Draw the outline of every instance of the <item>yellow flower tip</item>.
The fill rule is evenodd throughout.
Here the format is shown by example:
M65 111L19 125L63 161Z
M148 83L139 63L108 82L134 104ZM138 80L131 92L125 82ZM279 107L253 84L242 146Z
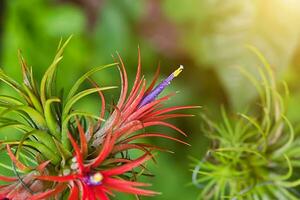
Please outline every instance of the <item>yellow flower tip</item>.
M176 70L173 72L174 77L176 77L182 72L184 68L183 65L179 65L181 66Z
M103 175L99 172L95 173L95 174L91 176L91 181L95 183L98 183L102 181L103 179Z

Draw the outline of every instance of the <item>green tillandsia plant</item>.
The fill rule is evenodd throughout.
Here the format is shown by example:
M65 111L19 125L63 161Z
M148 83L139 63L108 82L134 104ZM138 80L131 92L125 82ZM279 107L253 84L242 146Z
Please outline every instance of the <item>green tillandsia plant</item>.
M5 95L0 95L0 128L3 133L8 127L17 130L20 136L15 140L6 139L0 140L1 150L9 155L13 166L5 166L5 162L0 164L13 171L14 177L1 173L0 180L6 182L0 189L0 199L58 199L109 200L108 195L113 195L114 191L132 194L137 197L141 195L152 196L159 193L141 188L150 185L136 181L139 175L152 175L147 170L145 164L149 159L153 159L153 150L164 150L164 149L139 140L150 137L157 137L169 139L187 144L180 140L159 132L147 132L147 127L154 126L165 126L187 135L181 130L164 120L172 118L192 116L187 114L169 113L173 111L194 108L196 106L182 106L164 107L163 103L170 98L173 94L158 98L158 96L183 69L182 65L168 77L155 87L156 81L159 75L159 69L151 83L147 88L145 78L141 74L141 58L139 54L136 78L129 94L128 90L129 86L125 66L120 56L118 55L119 60L115 63L94 68L87 72L77 80L65 95L57 91L55 81L58 65L62 58L63 52L71 37L64 43L60 42L56 55L52 63L45 73L39 85L34 78L32 69L28 67L20 53L19 55L24 81L20 84L0 70L0 80L9 86L21 96L17 97ZM121 90L120 97L116 104L112 104L109 113L106 104L104 91L115 88L114 86L101 87L90 78L95 73L112 66L117 66L121 79ZM99 116L80 110L76 110L75 104L83 98L96 92L100 98L101 110ZM88 79L93 88L79 91L80 87Z
M286 116L287 106L288 88L284 83L283 86L285 92L284 97L280 94L276 86L274 74L270 66L261 54L254 47L249 47L260 59L265 66L257 69L260 75L261 81L257 80L245 70L240 69L243 74L247 77L257 90L260 98L259 113L258 115L240 113L233 117L229 117L226 113L225 109L222 109L222 122L218 124L204 117L206 123L203 129L206 134L212 141L212 146L207 152L206 156L200 161L193 159L195 163L193 173L193 182L201 191L199 199L233 199L231 200L244 199L266 200L273 199L300 199L300 193L294 188L300 185L296 171L299 170L300 159L299 155L300 149L300 139L295 132L293 126Z
M61 159L71 155L70 149L70 145L67 134L69 129L74 129L69 121L74 117L84 116L90 118L94 118L101 120L99 117L86 112L73 109L73 105L86 96L97 92L101 90L106 90L115 88L117 87L111 87L93 88L78 92L77 91L82 83L91 75L96 72L117 64L117 63L101 66L93 69L80 78L78 80L69 91L67 98L63 101L63 96L56 91L55 80L56 72L59 62L61 61L63 52L71 37L62 45L62 40L58 47L57 53L53 61L45 73L42 79L39 87L38 87L31 68L28 68L26 62L19 51L19 58L22 70L23 78L23 82L20 84L8 76L1 70L0 73L0 80L8 85L20 95L21 99L11 96L1 95L0 98L2 111L0 112L1 117L2 129L8 126L19 130L23 134L21 140L16 143L12 142L3 142L3 144L18 144L19 149L24 145L39 149L44 156L53 164L57 164L63 160Z

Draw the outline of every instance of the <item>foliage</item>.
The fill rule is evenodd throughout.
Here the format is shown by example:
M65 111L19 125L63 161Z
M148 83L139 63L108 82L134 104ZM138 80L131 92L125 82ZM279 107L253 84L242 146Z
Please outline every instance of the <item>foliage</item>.
M205 132L212 142L212 146L208 151L205 157L196 167L194 171L194 183L201 188L201 192L200 199L298 199L299 195L295 187L300 184L299 180L295 180L300 166L299 159L299 138L295 133L294 127L286 116L287 107L286 102L288 95L287 87L284 83L285 98L281 96L277 88L273 71L270 66L262 56L256 49L250 48L256 53L266 67L257 69L260 75L260 81L256 80L253 76L241 68L242 73L247 77L255 87L260 95L260 101L259 108L261 115L254 117L253 114L246 114L240 113L230 119L223 108L222 111L222 123L216 123L206 119L207 125Z
M219 115L218 105L223 104L227 113L240 112L256 101L257 93L254 88L235 66L241 66L259 80L259 74L256 66L261 63L255 56L243 48L245 44L254 45L261 51L270 63L278 81L285 79L290 90L289 108L285 114L293 125L299 121L300 106L299 67L299 0L234 1L230 0L188 0L184 1L172 0L159 1L155 0L125 0L121 1L115 0L10 0L1 0L0 5L0 65L8 76L19 82L22 78L16 53L20 48L29 66L34 66L34 78L40 81L47 68L60 37L75 34L64 54L64 59L60 62L56 79L58 88L64 88L65 94L83 73L100 64L111 62L111 54L118 50L126 63L126 68L130 83L136 69L136 48L140 45L143 56L143 68L147 77L154 74L153 63L160 61L162 75L167 76L170 70L168 66L182 64L186 67L184 75L172 85L171 91L185 91L165 103L169 106L186 102L203 105L204 109L209 111L216 124L222 124ZM190 174L187 169L189 161L186 155L203 155L210 141L199 130L200 115L192 119L175 119L171 122L190 133L186 141L192 146L188 148L178 143L152 138L142 139L148 142L176 150L176 155L161 154L156 158L160 165L146 165L157 177L151 180L153 185L152 189L164 193L154 197L142 197L142 199L177 199L184 195L184 199L195 199L198 193L196 187L183 187L184 184L190 181ZM74 109L84 111L96 117L99 109L99 100L96 95L91 94L73 105ZM93 79L102 85L120 85L115 75L117 68L111 67L98 74L93 75ZM23 137L13 124L1 130L0 139L15 140ZM4 174L15 176L8 157L4 150L0 156L0 171ZM0 93L19 98L14 91L0 83ZM119 88L103 92L108 100L117 99ZM35 166L34 161L29 155L22 157L18 158L26 165ZM249 106L248 115L258 117L261 113L259 108ZM116 199L134 199L133 196L117 194ZM92 85L85 80L79 90L88 88ZM154 127L151 131L168 131L161 127ZM56 107L60 102L51 102L51 108ZM236 116L229 120L235 127ZM146 182L150 181L148 176L139 179ZM10 113L6 116L13 117L16 113ZM106 114L113 109L109 105ZM78 132L75 125L74 132Z
M0 141L2 151L7 152L12 162L12 167L4 166L13 172L15 176L4 175L0 177L0 181L9 182L0 188L0 197L12 199L24 198L29 199L63 198L74 199L109 199L107 195L111 195L115 191L139 195L153 196L158 193L138 188L148 186L148 184L135 182L140 175L149 175L145 163L149 159L154 159L153 151L166 149L149 144L141 139L152 137L164 138L187 144L180 140L159 132L150 132L145 128L155 126L164 126L175 130L186 136L184 132L175 126L165 121L172 118L193 116L191 115L169 112L193 108L196 106L182 106L164 107L164 102L168 100L174 93L157 99L158 96L183 69L182 67L175 71L166 79L156 86L156 82L159 75L159 69L148 87L146 87L146 80L141 74L141 58L139 53L138 66L135 80L130 92L125 65L119 55L115 63L94 68L82 75L65 94L57 90L56 83L57 70L65 48L71 37L65 42L60 42L55 57L43 76L39 85L34 77L32 68L28 67L24 59L19 52L19 58L22 70L23 80L20 84L0 70L0 80L7 85L20 96L16 97L9 95L0 95L0 123L4 133L8 127L15 130L20 137L12 138L5 138ZM121 90L120 97L116 104L112 103L108 107L105 98L104 91L117 88L113 86L99 86L92 78L92 74L116 65L120 73L121 81ZM76 109L75 104L85 97L95 93L99 94L101 107L99 116L83 110ZM88 79L93 87L81 91L81 86ZM31 161L25 165L24 160ZM10 191L15 186L16 190Z

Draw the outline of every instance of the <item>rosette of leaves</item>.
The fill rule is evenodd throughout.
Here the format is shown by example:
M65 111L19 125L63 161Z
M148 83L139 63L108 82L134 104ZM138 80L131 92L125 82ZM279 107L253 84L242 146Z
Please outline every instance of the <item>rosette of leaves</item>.
M0 127L3 132L7 128L16 129L19 136L13 140L4 138L0 142L2 151L7 152L12 162L11 167L1 163L1 165L14 172L13 176L1 174L0 179L6 183L0 187L0 199L46 199L50 198L69 199L96 199L107 200L115 191L139 195L151 196L158 193L140 188L150 184L136 182L138 175L151 175L145 166L146 161L153 158L152 151L165 149L147 143L146 140L138 140L150 137L157 137L169 139L187 144L181 140L160 132L147 132L145 128L152 126L165 126L187 135L181 130L164 120L177 117L187 117L191 115L170 112L183 109L194 108L194 106L182 106L164 107L163 103L170 98L173 94L158 98L158 96L171 81L182 71L181 67L155 87L159 73L159 69L150 85L146 87L145 77L141 75L141 58L139 53L138 66L135 81L128 95L129 86L125 66L120 56L116 63L93 68L78 79L66 94L57 91L55 83L58 65L62 58L63 52L70 39L64 43L60 42L54 60L45 73L39 85L34 78L32 68L28 67L23 57L19 54L23 77L23 82L19 83L0 70L0 80L18 93L20 97L5 95L0 95ZM105 99L104 91L117 88L113 86L101 87L91 79L92 74L116 65L120 73L121 81L121 91L119 100L108 109ZM75 104L83 98L94 93L99 94L101 110L99 115L95 115L82 110L76 110ZM93 87L80 91L81 85L88 80ZM134 151L134 155L130 154Z
M251 47L251 50L259 57L262 62L264 67L257 68L260 75L260 80L255 79L253 76L243 69L240 70L250 81L253 84L260 95L260 104L258 105L259 115L240 113L230 118L224 109L222 109L222 122L216 123L204 117L206 122L203 129L206 134L212 141L212 145L205 156L200 162L194 159L196 166L193 171L193 183L202 191L198 199L258 199L299 199L299 193L295 188L300 185L300 181L296 171L300 168L299 155L300 149L299 142L299 138L295 132L294 127L286 116L288 91L287 86L283 84L285 93L283 97L277 89L273 70L261 54L256 49Z

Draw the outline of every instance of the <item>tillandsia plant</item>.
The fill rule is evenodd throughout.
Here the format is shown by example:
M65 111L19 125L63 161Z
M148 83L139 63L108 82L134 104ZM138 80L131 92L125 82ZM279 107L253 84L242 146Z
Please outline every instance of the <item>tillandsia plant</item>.
M206 134L212 140L212 145L204 158L200 161L194 159L196 167L193 170L193 183L202 191L198 199L230 199L235 200L240 199L259 200L282 199L299 199L300 195L296 188L300 185L299 174L296 173L300 166L300 159L299 155L300 149L300 139L295 132L293 126L286 116L288 91L287 86L283 83L284 98L279 92L276 85L274 74L270 66L261 54L255 48L250 47L253 52L260 58L264 67L258 67L258 71L260 75L260 79L258 80L244 69L240 69L255 87L260 95L259 114L249 114L239 113L233 117L229 117L226 113L225 109L222 109L222 123L216 123L204 117L206 124L202 127Z
M147 132L145 128L158 125L168 127L186 135L182 130L165 121L171 118L192 116L187 114L172 113L172 111L196 108L195 106L184 106L164 107L164 102L168 100L173 94L158 98L158 96L182 70L182 66L155 87L159 74L158 70L151 84L147 87L145 79L141 74L141 58L139 53L136 77L129 95L126 70L120 55L116 63L94 68L86 73L75 82L66 95L57 91L55 80L58 66L65 48L70 38L64 43L60 42L56 55L52 63L45 73L39 85L34 78L32 69L28 67L20 53L19 55L23 76L23 82L19 83L5 74L1 69L0 74L0 80L18 93L19 97L0 95L0 126L2 133L7 128L15 129L19 135L18 139L12 140L4 139L0 141L2 152L7 152L11 160L12 167L4 163L0 163L12 171L15 176L1 175L0 180L5 182L0 188L0 199L29 199L33 200L42 199L76 199L91 200L95 199L106 200L116 192L123 192L138 196L143 195L151 196L159 193L141 188L150 185L146 183L136 182L139 175L150 175L145 165L148 160L154 160L153 151L164 149L141 140L148 137L156 137L165 138L187 144L181 140L163 133ZM105 100L104 91L116 88L112 86L101 87L90 78L93 74L112 66L116 66L119 70L121 78L121 90L120 97L116 104L111 104L109 110ZM74 108L75 104L84 97L97 92L100 98L101 110L99 116ZM79 92L80 87L86 80L93 87ZM137 157L136 150L141 152ZM135 156L131 155L133 150Z

